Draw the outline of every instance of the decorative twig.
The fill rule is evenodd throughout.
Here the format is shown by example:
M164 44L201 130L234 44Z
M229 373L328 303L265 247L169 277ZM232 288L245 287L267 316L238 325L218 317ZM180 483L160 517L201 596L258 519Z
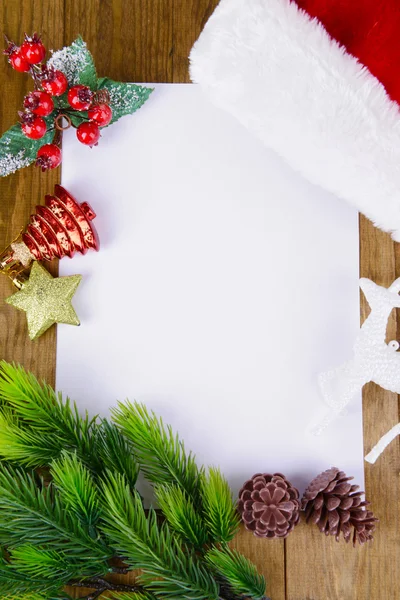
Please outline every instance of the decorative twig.
M70 581L67 585L73 587L84 587L103 592L106 591L131 592L144 592L144 588L141 586L110 582L102 578L94 578L96 579L78 581L74 580Z
M112 568L112 572L116 574L120 574L125 575L129 573L130 571L131 570L127 567L119 567L113 566Z

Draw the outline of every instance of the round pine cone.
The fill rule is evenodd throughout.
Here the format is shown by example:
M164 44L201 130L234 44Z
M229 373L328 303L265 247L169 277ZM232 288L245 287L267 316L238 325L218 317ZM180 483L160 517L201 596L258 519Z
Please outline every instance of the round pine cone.
M299 491L280 473L275 474L256 474L244 484L239 493L238 509L247 530L251 531L258 537L274 537L285 538L299 521L300 510Z
M371 511L365 509L369 502L362 500L363 492L358 492L359 486L348 483L354 477L347 477L345 473L336 468L332 467L314 478L305 491L302 500L302 508L305 512L306 521L315 523L321 531L327 535L334 535L338 542L341 532L347 543L352 537L353 545L358 542L362 544L373 539L376 519Z

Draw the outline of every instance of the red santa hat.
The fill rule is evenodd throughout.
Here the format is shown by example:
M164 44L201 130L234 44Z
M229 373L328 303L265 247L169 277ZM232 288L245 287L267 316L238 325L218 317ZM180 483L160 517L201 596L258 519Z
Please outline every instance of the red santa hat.
M235 116L267 145L276 151L308 179L352 203L381 229L391 232L393 239L400 242L400 109L400 78L396 70L400 62L400 5L397 0L297 0L221 0L191 52L191 76L193 81L200 84L215 103Z

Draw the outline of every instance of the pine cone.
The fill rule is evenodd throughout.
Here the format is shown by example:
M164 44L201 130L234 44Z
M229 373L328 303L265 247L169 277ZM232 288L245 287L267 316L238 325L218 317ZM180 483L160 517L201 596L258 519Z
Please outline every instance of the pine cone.
M275 474L257 474L245 483L239 493L238 509L247 530L251 531L258 537L274 537L285 538L299 521L300 510L299 491L280 473Z
M336 468L332 467L314 478L307 488L303 495L301 508L305 511L306 521L315 523L321 531L327 535L334 535L338 542L341 532L346 542L352 538L354 547L357 542L362 544L373 539L373 533L375 529L375 522L379 520L374 517L373 513L365 508L370 503L362 500L363 492L358 492L359 486L348 483L354 477L347 477L345 473Z

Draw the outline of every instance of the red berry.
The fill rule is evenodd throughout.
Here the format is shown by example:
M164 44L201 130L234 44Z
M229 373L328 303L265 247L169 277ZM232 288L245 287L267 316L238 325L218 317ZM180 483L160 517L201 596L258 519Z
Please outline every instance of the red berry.
M30 64L22 57L19 49L17 49L9 55L9 62L14 70L18 71L19 72L28 72L30 69Z
M91 107L88 112L88 116L90 120L96 123L99 127L103 127L108 125L112 118L112 110L107 104L103 103L99 103Z
M38 151L37 155L36 166L38 166L44 171L58 167L60 165L62 158L62 154L60 148L54 144L44 144Z
M87 110L90 106L92 100L93 94L88 86L80 85L74 85L68 92L68 101L71 107L78 111L82 111Z
M98 141L100 137L100 133L99 128L97 124L92 122L84 122L78 126L76 135L79 141L84 144L91 146L95 145Z
M53 96L61 96L67 89L68 85L68 81L65 75L60 71L51 68L43 70L42 88L48 93Z
M48 93L40 91L33 91L25 97L24 102L24 108L37 115L43 116L47 116L53 111L54 107L54 103L51 96Z
M21 45L20 52L22 57L27 63L32 64L36 64L41 62L45 58L46 50L39 37L36 33L31 37L25 35L25 42Z
M46 123L42 117L32 115L28 115L24 121L21 125L22 130L25 136L31 139L38 139L42 138L45 134L47 130Z

